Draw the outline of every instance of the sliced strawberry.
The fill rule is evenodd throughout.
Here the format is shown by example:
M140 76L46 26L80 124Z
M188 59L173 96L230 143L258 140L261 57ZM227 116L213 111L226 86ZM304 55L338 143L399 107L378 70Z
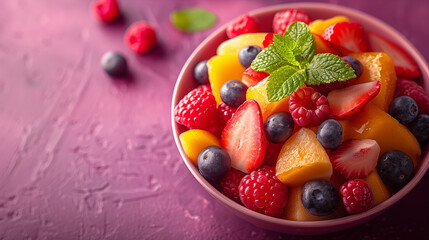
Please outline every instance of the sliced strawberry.
M241 81L248 87L251 87L259 83L260 81L269 76L269 74L265 72L259 71L255 71L250 67L248 67L243 73Z
M247 100L239 107L233 116L228 122L222 133L221 141L221 145L229 154L231 158L231 166L234 168L246 173L251 172L262 164L264 158L266 146L266 139L263 124L261 110L258 103L253 100Z
M368 32L368 36L370 44L372 51L380 52L384 52L392 58L395 68L397 75L400 77L411 79L414 79L420 76L420 72L419 68L416 63L411 57L405 50L395 43L385 38L379 34L372 32Z
M341 55L341 54L335 45L330 42L326 40L321 36L317 34L313 33L312 32L316 45L316 54L325 53L331 53L337 55Z
M353 85L342 89L333 90L329 93L327 97L329 106L331 111L331 117L341 120L352 116L356 113L362 108L380 92L380 88L381 84L380 81L374 81L370 82Z
M334 169L342 174L346 179L364 178L370 174L376 167L378 159L380 152L380 147L376 141L371 139L353 139L342 143L337 149L331 152L330 156L330 160Z
M327 40L336 45L342 48L345 48L353 52L367 52L369 48L368 47L368 43L366 33L362 25L359 23L350 21L335 23L327 27L324 31L322 37Z

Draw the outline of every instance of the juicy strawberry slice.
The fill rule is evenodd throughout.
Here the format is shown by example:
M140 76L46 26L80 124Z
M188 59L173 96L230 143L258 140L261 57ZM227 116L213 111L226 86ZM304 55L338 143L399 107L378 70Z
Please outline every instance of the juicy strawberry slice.
M269 76L269 74L265 72L259 71L255 71L250 67L248 67L243 73L241 81L248 87L251 87L259 83L260 81Z
M380 147L376 141L371 139L353 139L342 143L337 149L331 152L330 156L330 160L334 169L342 174L345 178L349 179L360 178L364 178L370 174L376 167L378 159L380 152Z
M275 14L273 21L273 27L274 33L278 34L283 35L289 26L291 24L296 21L305 22L303 23L308 24L312 21L310 16L304 11L297 9L289 9L282 11Z
M336 45L351 51L354 52L367 52L369 48L368 47L368 43L366 34L363 26L359 23L350 21L335 23L329 26L324 30L323 37L325 39Z
M253 100L247 100L239 107L233 116L228 122L222 133L221 141L221 145L229 154L231 158L231 166L234 168L246 173L251 172L262 164L264 158L266 146L266 139L263 124L261 110L258 103Z
M329 93L327 97L329 106L331 111L331 117L339 120L348 118L354 115L379 93L381 84L380 81L374 81L370 82L353 85L342 89L333 90Z
M405 50L395 43L374 32L368 32L368 36L370 44L372 51L381 52L388 54L392 59L394 64L397 75L400 77L411 79L414 79L420 76L420 72L419 68L416 63L411 57Z

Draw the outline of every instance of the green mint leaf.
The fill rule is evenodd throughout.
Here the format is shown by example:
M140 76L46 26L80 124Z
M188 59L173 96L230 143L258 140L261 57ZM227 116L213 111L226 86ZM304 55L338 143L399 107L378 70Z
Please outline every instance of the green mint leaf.
M297 44L294 40L290 39L278 34L274 34L273 37L274 46L278 49L277 50L286 61L290 64L296 66L300 66L300 63L296 60L294 52L297 46Z
M295 50L296 59L301 63L301 66L310 63L316 52L316 45L312 34L309 28L305 23L301 22L294 22L289 26L287 30L284 34L285 37L293 40L297 43L297 47Z
M218 21L215 15L209 11L202 8L195 7L197 8L189 8L172 12L170 15L170 20L175 27L179 30L187 32L195 32L205 30L209 28L214 25Z
M271 74L268 79L267 92L268 101L271 102L279 101L284 98L296 91L299 87L303 85L306 80L307 76L306 75L305 70L301 70L294 67L286 65L278 69Z
M324 53L315 55L310 64L308 65L307 70L308 77L307 84L312 85L318 85L324 83L328 83L336 81L344 81L356 77L354 70L340 57L336 55L328 53Z
M252 62L251 66L253 70L258 71L263 71L269 73L270 73L283 66L288 64L288 63L282 56L279 52L277 47L276 47L272 44L271 44L259 53L256 57Z

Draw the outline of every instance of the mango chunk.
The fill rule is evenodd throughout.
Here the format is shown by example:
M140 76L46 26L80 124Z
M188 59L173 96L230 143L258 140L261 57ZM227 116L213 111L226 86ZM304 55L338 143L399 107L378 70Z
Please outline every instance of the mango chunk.
M311 130L306 128L302 128L291 136L284 144L280 152L276 165L276 175L281 182L288 186L294 187L297 186L302 185L306 182L313 179L324 179L329 180L333 171L331 163L328 155L317 139L315 133Z
M377 205L386 200L391 196L390 190L387 187L383 182L378 174L378 173L375 169L373 172L364 179L366 181L370 188L373 194L374 205Z
M238 55L240 50L244 47L248 45L255 45L260 47L263 48L263 42L267 33L249 33L245 34L242 34L231 39L225 41L220 44L217 49L217 55Z
M392 150L399 150L409 155L413 161L413 162L416 169L420 161L421 150L418 142L414 136L405 126L401 124L395 119L372 103L370 102L354 116L348 119L339 121L343 127L343 140L354 139L372 139L377 141L381 149L380 156L386 152Z
M184 132L179 135L180 142L185 153L192 162L197 166L198 158L200 152L209 146L220 146L220 140L215 136L211 133L207 131L198 129L193 129Z
M240 80L245 69L239 62L238 55L218 55L210 58L207 64L210 84L211 84L212 91L218 105L222 101L220 97L220 90L224 83L230 80Z
M395 70L392 59L388 55L384 53L368 52L363 53L352 53L348 55L353 57L360 61L363 67L363 72L361 76L356 80L356 84L379 80L381 84L380 91L376 97L371 101L378 107L387 113L390 104L393 99L395 91L397 78Z
M313 33L315 33L322 36L323 33L325 29L326 28L330 25L334 24L335 23L348 21L349 20L347 17L343 16L337 16L324 20L320 19L312 21L309 25L310 31Z

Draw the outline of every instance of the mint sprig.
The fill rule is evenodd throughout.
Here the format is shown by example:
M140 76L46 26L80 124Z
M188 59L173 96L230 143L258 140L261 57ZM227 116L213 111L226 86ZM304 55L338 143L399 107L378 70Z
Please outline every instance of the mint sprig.
M268 101L273 102L278 101L290 95L305 83L311 85L316 85L339 81L344 81L356 77L354 70L338 56L330 53L316 54L316 46L314 38L307 25L301 22L294 22L288 28L284 35L273 34L273 43L258 54L252 63L251 67L256 71L262 71L270 73L268 80L267 91Z

